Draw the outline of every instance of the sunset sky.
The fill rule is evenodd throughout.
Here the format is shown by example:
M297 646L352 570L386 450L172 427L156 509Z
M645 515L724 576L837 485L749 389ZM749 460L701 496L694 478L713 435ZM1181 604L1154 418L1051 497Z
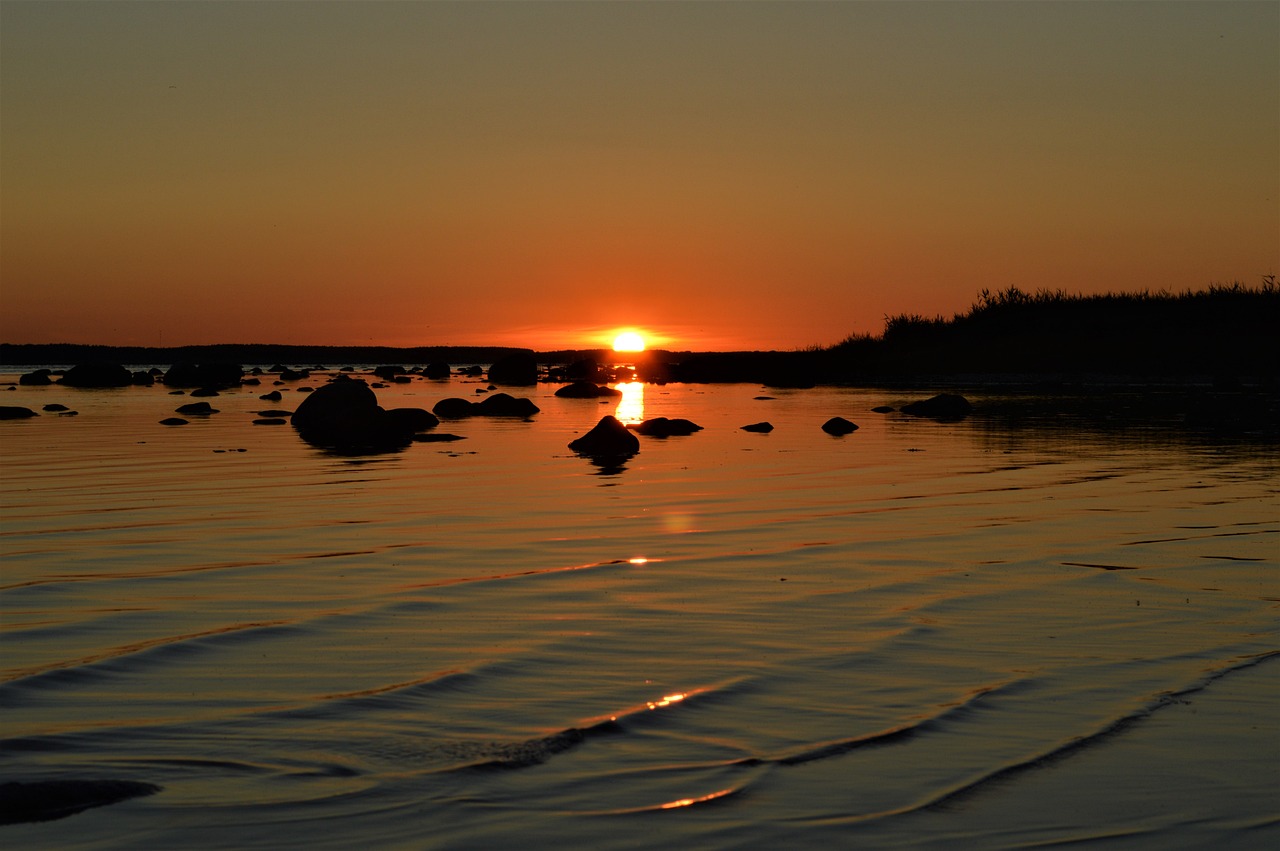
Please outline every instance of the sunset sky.
M949 314L967 308L982 287L1098 291L1196 288L1280 272L1280 2L872 3L1 2L0 17L0 341L172 345L223 342L410 345L521 345L544 349L605 345L620 326L642 330L651 344L674 349L781 349L837 342L849 333L880 333L886 314Z

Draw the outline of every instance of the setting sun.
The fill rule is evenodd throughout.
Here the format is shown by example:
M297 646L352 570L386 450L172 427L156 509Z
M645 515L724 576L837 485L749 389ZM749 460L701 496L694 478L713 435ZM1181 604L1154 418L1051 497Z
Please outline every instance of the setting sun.
M613 350L617 352L640 352L645 350L645 341L639 334L633 331L627 331L618 334L613 341Z

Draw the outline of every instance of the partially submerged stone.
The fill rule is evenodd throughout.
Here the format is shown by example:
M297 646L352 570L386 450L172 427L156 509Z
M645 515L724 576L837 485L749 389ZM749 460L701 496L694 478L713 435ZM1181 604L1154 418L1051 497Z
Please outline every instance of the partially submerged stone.
M614 456L631 455L639 452L639 439L612 415L606 415L593 428L581 437L569 443L568 447L579 454L591 456Z
M972 405L965 397L955 394L939 394L928 399L910 403L901 407L902 412L909 415L944 420L957 420L963 418L972 412Z
M856 424L842 417L837 416L831 418L823 424L821 428L825 432L834 436L842 436L851 433L859 428Z
M702 429L702 427L687 419L659 417L650 419L632 427L637 432L646 436L661 438L673 436L686 436Z
M741 430L756 433L766 433L770 432L775 428L772 424L766 421L746 425L741 427Z

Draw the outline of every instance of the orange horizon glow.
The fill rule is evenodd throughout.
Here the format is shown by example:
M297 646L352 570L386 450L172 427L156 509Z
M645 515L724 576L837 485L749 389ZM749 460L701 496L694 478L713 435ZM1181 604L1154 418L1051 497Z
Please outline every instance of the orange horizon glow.
M878 335L891 315L949 316L968 309L982 289L1080 293L1197 290L1280 272L1280 87L1272 67L1280 3L1088 4L520 4L518 16L505 4L0 3L0 342L162 347L227 344L423 347L512 345L541 351L605 349L623 329L638 329L648 351L784 350L835 344L851 334Z

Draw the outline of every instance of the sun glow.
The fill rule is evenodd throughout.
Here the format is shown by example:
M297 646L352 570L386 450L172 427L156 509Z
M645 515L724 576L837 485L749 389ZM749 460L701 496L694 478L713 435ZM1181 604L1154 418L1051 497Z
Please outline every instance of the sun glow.
M633 331L625 331L620 333L614 338L613 345L614 352L641 352L645 350L645 342L643 338L640 334Z

